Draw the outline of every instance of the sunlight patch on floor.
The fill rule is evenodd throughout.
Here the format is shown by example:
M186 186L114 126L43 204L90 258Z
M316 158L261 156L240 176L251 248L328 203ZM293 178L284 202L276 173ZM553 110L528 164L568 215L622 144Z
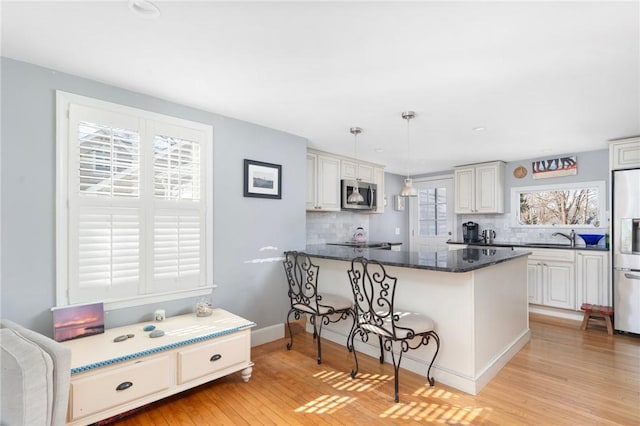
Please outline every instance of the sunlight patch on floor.
M446 404L430 403L425 402L423 403L410 403L406 404L400 403L395 404L379 416L385 419L393 419L406 420L410 419L418 421L434 421L459 424L473 424L480 419L483 413L483 408L471 408L457 407Z
M350 373L331 371L322 371L313 375L314 378L319 379L337 389L350 391L363 392L374 389L387 382L393 379L393 377L388 375L372 374L358 374L355 379L352 379Z
M332 414L344 407L348 404L355 400L355 398L351 398L347 396L327 395L323 395L294 410L295 412L300 413L327 414Z
M446 390L440 389L436 387L433 387L426 385L416 390L413 395L418 396L429 397L441 399L455 399L458 397L455 394Z

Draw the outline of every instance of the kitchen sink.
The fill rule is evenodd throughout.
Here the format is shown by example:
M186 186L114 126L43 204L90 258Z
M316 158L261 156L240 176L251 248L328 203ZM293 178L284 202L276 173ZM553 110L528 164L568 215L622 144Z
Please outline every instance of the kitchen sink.
M571 246L570 244L560 243L523 243L523 245L528 246L548 247L565 247L570 248Z

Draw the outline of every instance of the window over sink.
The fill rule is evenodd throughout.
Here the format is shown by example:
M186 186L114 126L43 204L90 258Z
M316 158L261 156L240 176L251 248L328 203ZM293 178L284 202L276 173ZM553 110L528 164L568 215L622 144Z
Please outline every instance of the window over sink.
M511 193L511 210L513 214L514 226L523 227L547 227L560 228L581 227L606 228L606 194L604 181L594 181L566 184L546 185L512 188Z

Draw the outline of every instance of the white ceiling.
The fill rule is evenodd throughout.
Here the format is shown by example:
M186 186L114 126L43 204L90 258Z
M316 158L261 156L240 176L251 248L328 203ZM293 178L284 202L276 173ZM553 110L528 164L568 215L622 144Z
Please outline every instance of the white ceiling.
M358 138L358 158L387 165L387 171L414 174L446 170L455 165L499 159L509 161L607 148L606 140L640 134L640 1L490 2L263 2L156 2L162 15L153 21L132 14L125 0L100 2L2 2L2 55L306 137L310 147L353 157L355 141L348 128L358 125L365 130ZM411 156L407 149L407 126L400 113L413 109L417 115L411 122Z

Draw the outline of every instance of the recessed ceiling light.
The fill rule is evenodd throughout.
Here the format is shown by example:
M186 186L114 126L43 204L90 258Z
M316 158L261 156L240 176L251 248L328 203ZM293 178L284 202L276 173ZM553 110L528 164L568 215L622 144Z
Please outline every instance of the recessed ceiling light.
M486 128L481 126L477 126L479 127L474 127L472 130L476 132L482 132L486 130Z
M130 10L135 14L140 17L147 19L157 19L160 15L160 10L155 4L148 0L129 0L128 5Z
M384 149L382 148L375 148L374 151L378 153L380 153L384 152Z

